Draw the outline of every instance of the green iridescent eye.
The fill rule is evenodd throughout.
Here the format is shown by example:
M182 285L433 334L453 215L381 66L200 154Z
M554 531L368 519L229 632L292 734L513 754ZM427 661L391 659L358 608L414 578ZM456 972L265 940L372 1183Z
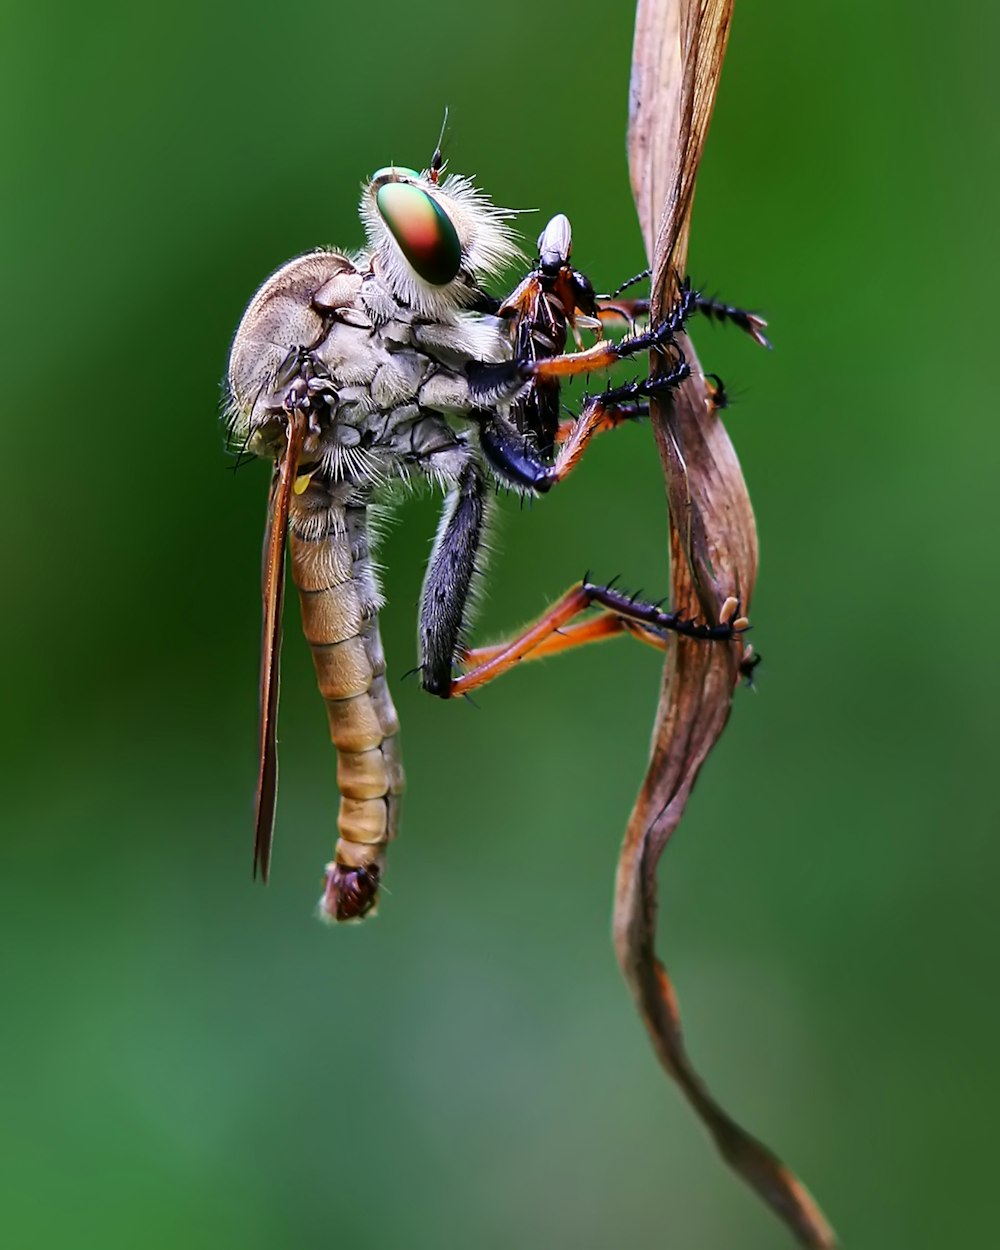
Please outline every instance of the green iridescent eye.
M461 263L461 246L454 226L447 214L432 197L419 187L400 182L387 181L377 189L376 198L378 210L411 267L424 281L437 286L447 285L458 274ZM379 171L372 180L377 183L380 175L405 172L398 169L394 171Z

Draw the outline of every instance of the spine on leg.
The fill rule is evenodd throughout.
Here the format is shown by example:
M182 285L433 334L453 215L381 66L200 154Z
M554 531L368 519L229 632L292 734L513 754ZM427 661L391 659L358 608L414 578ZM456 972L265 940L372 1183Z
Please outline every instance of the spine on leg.
M327 865L325 888L319 907L323 917L334 922L361 918L375 906L380 878L384 870L386 844L396 833L404 777L398 747L399 720L385 681L385 664L378 627L379 599L371 563L364 508L327 509L318 526L316 514L303 508L293 515L290 546L293 579L299 591L303 628L312 651L320 692L326 705L331 737L337 750L340 799L337 842L333 861Z

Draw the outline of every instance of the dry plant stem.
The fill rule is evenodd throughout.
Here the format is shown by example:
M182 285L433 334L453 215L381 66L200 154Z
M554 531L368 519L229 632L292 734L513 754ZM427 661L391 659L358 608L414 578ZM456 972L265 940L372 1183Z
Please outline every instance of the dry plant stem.
M685 1051L676 997L668 975L655 953L657 917L656 870L660 856L682 815L698 772L728 721L743 645L703 647L684 639L670 639L649 767L625 834L616 879L614 937L617 956L662 1063L706 1125L725 1159L792 1229L804 1246L833 1247L833 1233L803 1186L766 1147L738 1126L710 1095ZM631 179L642 230L653 268L652 315L655 320L676 296L678 277L686 271L688 236L696 175L714 102L732 14L733 0L638 0L628 136ZM704 377L691 344L685 337L681 343L693 375L668 401L650 400L650 416L665 472L669 510L672 608L715 621L726 597L735 594L748 611L759 562L754 517L739 464L721 419L710 404ZM654 355L654 372L663 363Z

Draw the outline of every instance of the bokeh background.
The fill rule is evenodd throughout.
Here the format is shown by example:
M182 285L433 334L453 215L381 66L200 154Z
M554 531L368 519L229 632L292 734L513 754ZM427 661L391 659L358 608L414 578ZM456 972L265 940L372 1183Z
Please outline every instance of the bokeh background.
M623 641L516 672L468 706L439 703L397 679L409 788L380 917L358 928L325 931L311 913L335 829L334 763L293 596L284 657L281 794L273 882L265 892L249 878L264 465L230 473L217 422L218 388L231 332L255 285L284 258L320 243L357 246L359 182L385 162L426 163L449 104L448 157L506 204L540 210L523 224L529 243L553 211L572 215L578 263L607 289L645 263L628 193L624 141L632 13L629 4L312 3L139 6L7 4L2 16L4 467L0 509L4 539L2 776L3 1098L0 1192L6 1244L20 1248L555 1247L776 1248L789 1239L729 1173L656 1065L610 952L609 921L615 853L644 765L659 681L657 655ZM993 9L783 1L739 6L696 206L692 266L697 282L768 313L777 350L766 355L737 333L696 326L701 355L737 396L728 421L758 509L763 559L753 638L767 660L707 768L662 871L664 950L677 979L694 1056L724 1103L800 1170L850 1247L889 1250L989 1244L993 1236L1000 1007L997 1000L997 416L994 390L997 172ZM649 429L631 428L599 444L570 483L530 511L503 503L479 636L498 636L532 616L587 568L652 592L667 589L663 484ZM396 679L415 663L415 607L438 501L409 501L386 541L385 645Z

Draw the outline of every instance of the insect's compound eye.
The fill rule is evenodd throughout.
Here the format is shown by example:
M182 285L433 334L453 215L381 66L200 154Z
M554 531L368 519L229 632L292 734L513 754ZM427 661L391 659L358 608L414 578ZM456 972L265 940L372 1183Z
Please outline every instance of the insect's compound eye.
M461 246L453 223L437 202L421 188L404 182L386 181L376 191L376 201L378 210L411 267L424 281L436 286L445 286L458 274L461 263ZM395 170L378 172L372 180L377 183L380 176L388 172L408 174L412 171Z

